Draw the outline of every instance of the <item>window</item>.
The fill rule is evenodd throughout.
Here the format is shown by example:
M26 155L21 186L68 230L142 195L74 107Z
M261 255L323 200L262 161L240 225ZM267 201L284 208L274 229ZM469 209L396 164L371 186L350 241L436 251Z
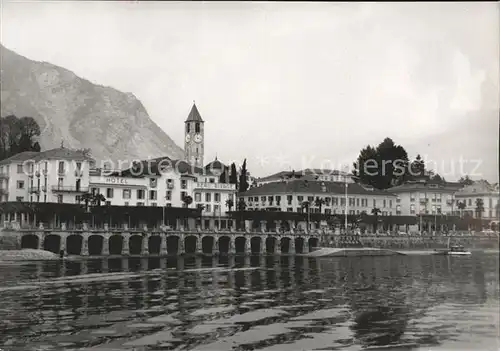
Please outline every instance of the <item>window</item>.
M385 209L386 205L386 201L387 200L383 199L383 206Z
M279 206L280 206L281 198L281 196L276 196L276 205Z
M201 193L198 193L198 192L194 194L195 196L194 195L195 199L195 202L201 202Z
M332 205L334 206L338 206L338 199L337 197L333 197L332 200Z
M17 189L24 189L25 182L23 181L17 181Z
M151 204L152 207L157 207L157 203L154 202L152 203Z
M214 193L214 201L216 202L220 202L221 197L220 194L221 193Z
M302 202L304 198L303 196L297 196L297 198L298 202Z
M109 206L111 206L111 201L106 201L106 205Z
M217 215L220 211L220 206L218 205L214 205L214 211Z
M392 208L392 200L389 200L389 207Z
M57 195L57 202L59 203L63 203L63 195Z
M17 198L16 196L16 201L22 202L23 200L24 202L24 197L20 196L18 196Z
M376 205L376 199L373 199L373 206L375 209Z
M23 172L23 165L21 164L19 165L17 165L17 172L18 174L22 174Z
M168 189L172 189L174 186L174 184L173 179L167 179L166 184L167 182L167 187Z
M123 195L122 193L123 199L130 199L131 195L131 190L129 189L123 189Z
M293 212L293 208L289 207L291 208L287 208L287 212Z
M106 191L106 198L113 198L113 190L115 189L111 188L107 188Z
M144 206L144 202L137 202L137 206Z
M58 170L59 174L64 174L65 172L64 162L62 161L60 161L58 165Z
M129 206L129 202L124 202L124 206Z
M341 199L340 204L341 206L345 206L346 204L345 198L341 198L340 201Z
M150 190L149 193L149 199L152 200L156 200L157 198L157 191L155 190Z
M136 195L137 193L137 199L142 200L145 198L145 191L142 189L138 189Z
M215 183L215 179L214 178L210 178L209 181L211 183Z
M308 196L308 200L311 204L314 200L314 196Z
M171 201L172 195L172 191L166 191L166 201Z
M82 168L82 163L81 162L77 162L76 164L77 170L81 170Z
M152 188L156 188L157 186L157 179L155 178L150 178L150 187Z
M200 123L198 122L196 123L195 124L195 133L200 133Z
M468 205L471 206L472 204L472 199L469 199L468 201Z
M205 204L205 209L207 212L211 212L211 206L212 205L208 204L206 206Z
M190 123L186 123L186 133L190 133Z
M180 193L180 198L182 202L183 200L187 195L187 192L184 192L184 191Z
M58 180L58 188L62 188L63 186L64 178L59 177Z
M187 189L187 180L183 179L181 181L181 189Z
M356 200L356 207L360 207L360 200L358 197Z
M211 202L211 193L205 193L205 202Z

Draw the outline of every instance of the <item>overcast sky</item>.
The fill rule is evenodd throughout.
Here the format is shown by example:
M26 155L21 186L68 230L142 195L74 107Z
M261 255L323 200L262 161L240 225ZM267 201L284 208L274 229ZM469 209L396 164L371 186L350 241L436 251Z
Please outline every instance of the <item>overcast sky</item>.
M221 3L45 2L47 3L2 1L1 41L8 48L31 59L50 62L64 67L93 82L133 93L142 101L149 115L183 148L183 124L194 99L206 124L206 162L215 157L227 161L248 159L250 172L258 176L289 168L319 167L324 159L336 163L354 160L361 148L367 144L379 144L387 135L404 146L412 158L418 153L446 160L459 157L462 150L452 149L445 152L440 145L429 141L473 117L480 125L492 110L498 111L499 69L499 8L498 3L253 3ZM492 150L483 172L494 181L498 170L497 150ZM488 129L483 134L462 146L473 152L478 139L498 140L498 128ZM479 149L471 155L484 155Z

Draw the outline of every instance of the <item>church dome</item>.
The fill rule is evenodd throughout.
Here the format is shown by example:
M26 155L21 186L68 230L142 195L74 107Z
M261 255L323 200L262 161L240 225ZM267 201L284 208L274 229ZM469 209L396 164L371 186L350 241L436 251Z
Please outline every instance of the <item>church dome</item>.
M215 175L220 175L225 170L226 166L221 162L217 160L217 157L216 159L205 166L205 170L206 170Z

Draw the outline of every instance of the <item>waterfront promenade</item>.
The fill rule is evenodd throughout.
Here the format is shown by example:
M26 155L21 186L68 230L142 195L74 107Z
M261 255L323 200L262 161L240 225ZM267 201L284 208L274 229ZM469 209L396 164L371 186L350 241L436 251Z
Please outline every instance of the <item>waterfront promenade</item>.
M463 245L469 248L498 248L498 235L484 236L467 233L456 233L449 235L410 235L372 234L342 234L326 230L296 231L243 231L227 230L223 231L198 229L194 230L171 230L166 227L158 228L110 228L106 225L102 228L91 228L86 226L76 229L63 226L56 228L22 228L18 227L4 228L1 234L4 242L8 242L11 247L0 247L0 249L40 249L58 253L63 250L66 255L97 256L108 256L121 255L130 256L149 255L158 256L188 254L216 255L221 254L231 255L240 254L306 254L320 247L331 247L335 248L352 247L380 248L401 250L446 248L449 243Z

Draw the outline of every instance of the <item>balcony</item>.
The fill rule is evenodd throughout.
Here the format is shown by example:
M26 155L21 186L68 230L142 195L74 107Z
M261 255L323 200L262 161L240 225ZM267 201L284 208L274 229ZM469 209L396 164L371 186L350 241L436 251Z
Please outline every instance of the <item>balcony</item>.
M426 204L428 201L428 199L426 198L422 198L418 201L422 204Z
M42 188L38 187L32 186L34 187L29 187L28 192L30 193L34 193L39 194L41 190L41 189Z
M65 186L53 186L52 189L53 192L57 192L76 193L87 193L89 190L89 188L87 187Z
M0 173L0 179L9 179L9 173Z
M83 177L83 171L81 170L76 170L74 171L75 177Z

